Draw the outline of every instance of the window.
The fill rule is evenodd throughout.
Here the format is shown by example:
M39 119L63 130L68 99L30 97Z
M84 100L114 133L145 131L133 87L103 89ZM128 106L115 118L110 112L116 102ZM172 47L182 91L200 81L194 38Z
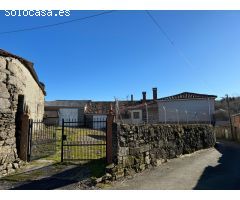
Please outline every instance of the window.
M138 112L133 112L133 119L140 119L140 113Z

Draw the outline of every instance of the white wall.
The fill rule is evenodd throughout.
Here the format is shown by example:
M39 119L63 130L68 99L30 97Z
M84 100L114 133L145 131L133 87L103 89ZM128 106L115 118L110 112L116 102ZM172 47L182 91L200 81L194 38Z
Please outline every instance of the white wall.
M77 122L78 120L78 109L76 108L60 108L59 111L59 124L62 125L62 119L64 119L66 121L72 120Z
M180 122L211 122L212 115L214 112L214 99L193 99L189 100L180 100L162 101L158 101L159 119L160 122L165 122L165 113L164 108L165 106L166 114L166 121L169 122Z
M106 128L106 121L105 123L107 116L108 115L94 115L93 118L93 129L101 129Z
M132 110L130 111L131 115L131 123L136 124L138 124L142 122L143 121L142 118L142 110L136 109L138 110ZM134 119L134 115L133 117L134 114L132 113L137 112L139 113L139 119Z

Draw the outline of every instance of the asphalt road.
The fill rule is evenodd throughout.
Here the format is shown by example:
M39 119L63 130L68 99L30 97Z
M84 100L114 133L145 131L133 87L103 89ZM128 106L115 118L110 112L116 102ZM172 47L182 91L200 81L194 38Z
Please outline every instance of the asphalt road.
M155 189L167 190L176 189L180 190L185 189L209 189L213 190L218 189L222 190L233 189L240 189L240 145L232 142L218 142L215 148L208 149L199 151L189 155L174 159L158 167L151 169L145 171L136 175L134 178L118 182L113 183L109 189L123 190L130 189L132 190Z
M117 190L122 189L130 189L134 190L147 189L162 189L160 190L172 189L240 189L240 145L232 142L221 142L214 148L203 150L179 158L173 159L161 166L146 170L144 172L136 174L132 179L124 179L124 181L115 182L104 188L107 189L113 189ZM0 179L0 189L26 190L35 189L65 189L69 190L76 189L98 189L100 188L88 187L88 180L90 176L90 172L87 166L62 166L48 165L50 166L43 167L25 172L16 174L8 177Z

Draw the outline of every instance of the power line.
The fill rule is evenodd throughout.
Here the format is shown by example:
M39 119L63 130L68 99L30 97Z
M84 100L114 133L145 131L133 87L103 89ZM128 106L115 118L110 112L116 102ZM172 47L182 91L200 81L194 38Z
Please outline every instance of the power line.
M190 67L194 69L196 69L196 67L194 67L194 66L181 50L176 46L174 42L167 33L164 29L156 20L151 14L149 11L145 10L147 14L153 22L159 29L169 42L175 49L179 55L181 57L182 57L186 64ZM209 88L205 81L203 82L207 87L208 88ZM203 80L203 77L202 78Z
M21 32L36 30L41 29L57 26L61 25L75 22L80 21L81 21L92 18L103 15L108 14L116 11L112 10L110 11L106 11L96 14L84 17L71 20L57 23L53 24L44 25L40 26L33 27L20 29L10 31L0 32L0 35L16 33Z
M186 63L192 67L193 67L192 63L187 58L181 50L176 46L174 42L169 36L165 30L164 30L162 26L160 26L160 25L151 14L150 12L146 10L147 15L149 16L154 23L159 29L167 39L169 42L175 49L179 55L183 58Z

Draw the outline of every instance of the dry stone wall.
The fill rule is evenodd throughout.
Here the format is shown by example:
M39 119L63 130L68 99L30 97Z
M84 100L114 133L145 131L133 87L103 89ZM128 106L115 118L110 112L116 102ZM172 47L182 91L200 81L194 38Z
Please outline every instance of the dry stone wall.
M107 167L107 173L111 175L112 179L114 180L124 176L130 175L133 173L142 171L151 166L157 166L169 159L175 158L183 154L188 154L201 149L213 147L216 141L212 125L166 125L154 124L138 125L118 124L114 124L113 139L113 151L114 163Z
M7 57L0 56L0 176L5 175L13 171L18 168L21 162L18 158L16 147L16 141L15 134L16 130L15 119L18 103L18 95L24 95L25 99L25 104L27 105L30 118L35 119L42 119L44 111L44 94L42 90L29 71L18 59Z

